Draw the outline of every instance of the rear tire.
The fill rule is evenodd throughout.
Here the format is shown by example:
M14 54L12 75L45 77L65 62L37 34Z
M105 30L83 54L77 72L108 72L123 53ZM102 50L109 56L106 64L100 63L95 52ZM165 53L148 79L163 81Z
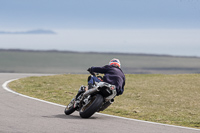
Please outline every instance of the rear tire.
M80 111L80 116L83 118L87 118L91 117L94 113L98 111L101 106L103 102L103 97L99 94L94 95L91 99L91 100L87 105L82 107Z

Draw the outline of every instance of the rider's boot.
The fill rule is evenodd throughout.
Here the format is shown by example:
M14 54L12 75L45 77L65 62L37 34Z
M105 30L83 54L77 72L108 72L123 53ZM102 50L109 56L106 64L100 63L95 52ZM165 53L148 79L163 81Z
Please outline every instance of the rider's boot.
M79 104L80 100L78 98L80 95L81 94L85 92L85 89L86 87L82 85L79 90L76 96L75 97L74 108L76 108Z
M88 90L92 88L93 88L93 84L89 83L88 84Z
M85 92L85 86L82 85L79 90L75 98L76 101L78 97L81 93Z

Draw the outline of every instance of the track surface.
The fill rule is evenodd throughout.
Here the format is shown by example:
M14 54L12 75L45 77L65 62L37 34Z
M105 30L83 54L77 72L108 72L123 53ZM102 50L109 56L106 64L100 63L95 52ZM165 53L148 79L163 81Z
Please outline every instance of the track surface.
M36 74L16 74L0 73L0 129L0 133L57 133L116 133L196 133L200 133L200 130L193 129L181 127L172 126L161 124L152 123L128 119L126 119L99 114L95 114L92 118L88 119L81 119L77 112L76 112L69 116L64 115L64 107L60 106L53 105L39 101L27 98L14 94L3 89L2 84L8 80L12 79L25 77L30 76L41 76Z

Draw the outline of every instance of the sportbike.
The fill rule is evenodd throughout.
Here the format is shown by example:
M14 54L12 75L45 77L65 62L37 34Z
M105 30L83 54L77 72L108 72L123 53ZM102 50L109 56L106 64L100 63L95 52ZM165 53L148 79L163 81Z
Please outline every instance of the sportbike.
M71 114L75 111L79 111L80 116L83 118L88 118L92 116L95 112L99 112L104 110L114 102L114 98L116 95L117 94L115 86L107 83L105 82L95 82L92 88L86 91L84 91L74 98L71 101L66 107L64 111L66 115L70 115ZM91 73L90 77L95 76L97 76L93 73ZM84 88L83 85L79 90Z

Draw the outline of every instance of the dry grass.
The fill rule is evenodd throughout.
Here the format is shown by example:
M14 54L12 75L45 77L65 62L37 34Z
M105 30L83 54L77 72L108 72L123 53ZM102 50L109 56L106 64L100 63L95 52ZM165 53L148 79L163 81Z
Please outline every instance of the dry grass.
M111 105L108 109L103 112L104 113L127 117L131 118L144 120L177 125L191 127L200 128L200 75L198 74L191 74L169 75L162 75L158 74L152 75L136 75L130 74L126 76L126 82L125 91L123 95L115 98L115 103ZM9 84L10 88L18 92L35 97L49 101L66 105L76 94L81 84L86 85L87 75L74 75L70 74L68 75L61 75L38 77L31 77L15 81Z

